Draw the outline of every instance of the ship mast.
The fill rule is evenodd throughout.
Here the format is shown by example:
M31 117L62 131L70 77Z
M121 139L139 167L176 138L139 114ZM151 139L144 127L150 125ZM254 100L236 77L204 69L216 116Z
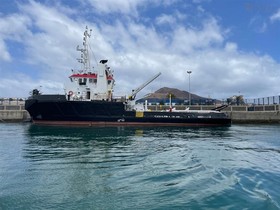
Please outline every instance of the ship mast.
M89 33L88 31L88 27L86 27L86 29L84 33L83 44L83 48L81 48L80 49L79 44L76 49L81 52L81 58L77 59L82 65L83 63L83 73L86 73L90 71L91 67L90 62L89 49L89 45L88 41L91 36L92 29L91 28Z

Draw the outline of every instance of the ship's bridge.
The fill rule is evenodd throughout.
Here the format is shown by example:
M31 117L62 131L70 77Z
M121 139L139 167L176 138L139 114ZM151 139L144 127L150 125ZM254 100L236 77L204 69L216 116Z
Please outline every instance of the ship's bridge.
M69 77L71 82L74 82L79 84L80 85L87 85L87 83L91 83L96 84L97 82L98 75L97 73L93 73L89 72L90 73L78 74L80 73L73 74ZM114 80L112 75L108 75L106 72L106 76L108 85L110 85L112 82Z
M72 70L72 74L73 75L69 76L70 81L67 85L65 89L66 94L68 100L112 100L112 96L114 84L113 72L107 64L108 60L102 60L96 65L94 69L91 67L89 47L88 39L91 37L91 29L88 33L87 27L84 33L83 44L83 48L77 47L77 51L81 51L81 58L77 59L79 63L81 63L83 68L77 71Z

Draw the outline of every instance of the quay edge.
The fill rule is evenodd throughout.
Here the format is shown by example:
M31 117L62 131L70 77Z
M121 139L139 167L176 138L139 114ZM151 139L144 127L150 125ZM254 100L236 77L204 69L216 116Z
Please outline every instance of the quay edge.
M231 117L233 125L234 124L276 124L280 124L280 111L234 111L228 112L230 111L224 111Z
M11 122L26 122L31 121L31 118L29 114L26 110L0 110L0 123Z

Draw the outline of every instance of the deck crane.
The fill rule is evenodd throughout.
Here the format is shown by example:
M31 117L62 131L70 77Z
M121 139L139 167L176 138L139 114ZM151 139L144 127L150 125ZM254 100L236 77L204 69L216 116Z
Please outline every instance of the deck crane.
M159 73L154 76L148 80L136 89L134 90L132 90L132 92L130 96L128 96L128 100L129 100L133 101L135 98L138 92L139 92L145 87L153 81L162 74L161 73L160 71Z

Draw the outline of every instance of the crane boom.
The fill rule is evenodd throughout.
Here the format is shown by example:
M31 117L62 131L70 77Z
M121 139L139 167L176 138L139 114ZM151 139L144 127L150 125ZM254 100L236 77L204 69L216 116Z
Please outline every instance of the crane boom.
M154 76L148 80L136 89L134 90L132 90L132 92L130 96L127 98L130 100L134 100L138 92L139 92L145 87L153 81L162 74L161 73L160 71L159 73Z

